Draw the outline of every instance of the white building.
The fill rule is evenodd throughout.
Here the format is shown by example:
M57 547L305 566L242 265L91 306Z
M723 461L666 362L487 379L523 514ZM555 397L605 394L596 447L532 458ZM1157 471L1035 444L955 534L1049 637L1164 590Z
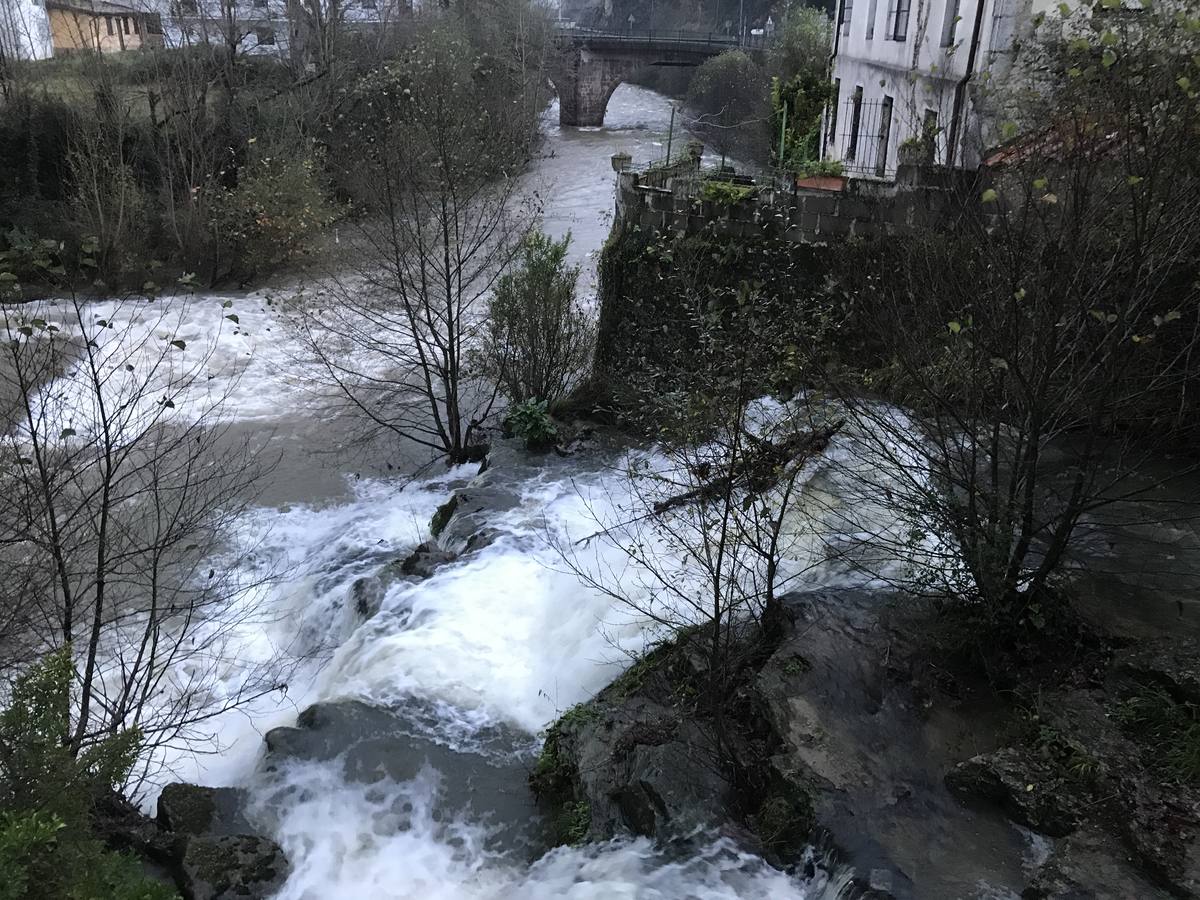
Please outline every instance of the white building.
M403 21L420 7L411 0L159 0L167 4L164 14L169 46L182 46L204 43L226 46L232 42L243 53L279 55L287 58L297 37L320 43L322 35L333 29L345 34L380 34Z
M1034 14L1051 6L1052 0L846 0L840 0L833 47L836 97L826 117L822 145L824 158L841 161L848 176L893 178L902 150L936 164L966 167L976 166L987 126L972 101L973 89L985 72L997 78L1011 66L1015 39L1030 28Z
M0 0L0 57L35 60L49 58L53 53L53 47L49 16L43 0Z

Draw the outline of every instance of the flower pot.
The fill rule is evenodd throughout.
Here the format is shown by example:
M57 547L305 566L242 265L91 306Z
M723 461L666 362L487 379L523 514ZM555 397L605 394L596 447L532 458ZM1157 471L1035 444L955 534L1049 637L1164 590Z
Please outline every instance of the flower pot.
M843 176L817 175L797 178L795 184L798 189L810 189L830 191L843 191L847 179Z

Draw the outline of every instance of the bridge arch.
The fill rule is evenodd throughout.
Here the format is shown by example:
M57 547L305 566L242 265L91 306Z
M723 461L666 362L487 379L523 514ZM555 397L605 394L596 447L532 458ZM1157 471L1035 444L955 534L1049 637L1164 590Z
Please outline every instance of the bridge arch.
M549 75L560 99L559 121L564 126L602 126L608 102L616 88L639 70L649 66L693 67L726 50L741 47L752 52L761 52L762 46L744 43L730 36L682 32L606 32L583 29L562 29L557 39L562 52Z

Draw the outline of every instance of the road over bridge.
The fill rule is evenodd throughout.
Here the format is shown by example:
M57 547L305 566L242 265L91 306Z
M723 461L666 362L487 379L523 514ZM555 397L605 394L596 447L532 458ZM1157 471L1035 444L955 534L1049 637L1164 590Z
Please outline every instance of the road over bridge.
M637 71L648 66L693 67L727 50L740 48L757 54L764 49L764 40L761 36L742 37L712 33L669 31L611 31L564 27L557 30L556 39L561 51L550 73L560 100L560 124L572 126L602 126L608 101L616 87Z

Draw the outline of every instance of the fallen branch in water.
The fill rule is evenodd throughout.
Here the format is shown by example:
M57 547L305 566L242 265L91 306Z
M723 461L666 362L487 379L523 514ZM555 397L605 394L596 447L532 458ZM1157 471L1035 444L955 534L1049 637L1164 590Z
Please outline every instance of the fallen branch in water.
M746 432L744 436L749 446L754 447L738 463L733 474L710 480L694 488L654 504L653 513L660 514L687 504L719 496L743 481L753 492L761 492L777 479L777 473L781 467L798 458L808 458L824 451L833 437L845 424L840 420L827 426L809 432L790 435L778 444L756 437Z

